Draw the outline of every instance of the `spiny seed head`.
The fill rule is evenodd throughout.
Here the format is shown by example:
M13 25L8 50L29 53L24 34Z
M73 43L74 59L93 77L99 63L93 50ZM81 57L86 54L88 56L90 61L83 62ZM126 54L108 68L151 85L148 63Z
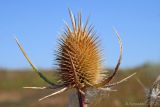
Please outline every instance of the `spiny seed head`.
M79 85L87 87L88 85L92 85L96 84L99 79L99 75L101 70L100 63L101 61L100 54L98 46L98 42L94 32L92 26L88 27L88 20L83 28L81 21L81 13L78 14L78 22L76 21L75 20L73 15L70 11L70 16L72 23L73 28L71 29L66 22L66 28L65 32L61 35L59 47L58 48L57 57L56 59L58 64L58 68L61 78L64 83L65 86L77 87L75 86Z
M149 107L159 107L160 105L160 75L153 84L152 88L149 90L149 92L147 102Z

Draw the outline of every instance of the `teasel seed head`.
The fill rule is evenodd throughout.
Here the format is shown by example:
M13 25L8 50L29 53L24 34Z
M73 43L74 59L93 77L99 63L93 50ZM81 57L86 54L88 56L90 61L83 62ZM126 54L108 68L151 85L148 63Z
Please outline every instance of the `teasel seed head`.
M111 91L111 87L115 86L122 83L134 75L135 75L135 73L115 83L110 83L110 81L114 78L118 71L121 62L122 56L122 42L120 36L116 30L114 29L118 38L119 43L120 47L120 54L115 68L113 73L109 76L105 75L103 79L101 76L102 71L101 66L101 56L99 48L98 39L95 32L94 31L94 27L90 25L91 26L88 26L89 18L87 20L85 25L83 27L82 22L82 20L81 13L78 14L78 20L76 21L74 16L70 10L69 11L69 12L72 24L72 28L71 29L67 23L66 24L66 28L61 37L59 40L59 45L57 50L56 59L58 67L57 69L58 69L61 79L62 83L54 83L45 77L36 67L31 61L28 56L19 42L17 38L16 37L16 41L20 49L27 60L33 69L40 77L42 79L50 85L49 87L25 87L23 88L40 89L55 89L59 90L55 92L40 99L38 100L40 101L52 96L59 94L71 88L76 88L80 107L87 107L86 98L85 98L87 94L87 89L91 88L104 91L108 90Z
M71 11L69 11L72 24L73 28L70 28L66 22L66 28L65 32L61 35L60 41L57 53L57 58L56 58L58 65L58 70L60 74L61 78L64 83L65 86L74 87L88 87L88 86L96 84L99 79L100 71L102 71L101 68L101 57L98 45L98 41L93 28L92 26L88 27L88 20L83 28L82 23L81 13L78 14L78 21L76 21Z
M148 94L148 98L147 101L148 107L159 107L160 105L160 76L157 77L157 78L150 89Z

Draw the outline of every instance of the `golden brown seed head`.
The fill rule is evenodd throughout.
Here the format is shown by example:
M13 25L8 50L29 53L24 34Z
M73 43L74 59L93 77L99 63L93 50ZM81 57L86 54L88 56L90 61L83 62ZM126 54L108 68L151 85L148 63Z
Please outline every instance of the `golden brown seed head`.
M71 12L70 11L71 22L72 20L73 31L66 23L66 26L67 30L62 34L62 38L60 40L60 44L59 46L57 55L58 69L60 73L62 81L63 81L65 86L69 86L73 87L80 86L85 86L85 87L96 84L99 78L98 79L99 76L101 67L100 66L100 54L99 49L97 43L97 38L95 38L95 35L93 31L93 26L87 27L88 21L86 23L84 27L82 26L81 21L81 14L78 15L78 22L75 21Z

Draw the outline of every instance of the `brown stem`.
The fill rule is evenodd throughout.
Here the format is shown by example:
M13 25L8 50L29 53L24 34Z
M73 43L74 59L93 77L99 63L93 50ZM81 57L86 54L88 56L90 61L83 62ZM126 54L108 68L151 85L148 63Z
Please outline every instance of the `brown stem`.
M86 100L86 99L85 95L81 93L79 89L77 89L78 98L79 102L79 107L87 107Z

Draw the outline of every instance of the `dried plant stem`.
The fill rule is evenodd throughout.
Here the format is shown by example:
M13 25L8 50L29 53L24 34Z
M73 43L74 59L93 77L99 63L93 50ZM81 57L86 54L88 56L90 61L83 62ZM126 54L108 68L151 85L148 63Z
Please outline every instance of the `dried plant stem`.
M79 102L79 107L87 107L86 99L85 94L83 94L80 92L81 91L77 89L77 93Z

